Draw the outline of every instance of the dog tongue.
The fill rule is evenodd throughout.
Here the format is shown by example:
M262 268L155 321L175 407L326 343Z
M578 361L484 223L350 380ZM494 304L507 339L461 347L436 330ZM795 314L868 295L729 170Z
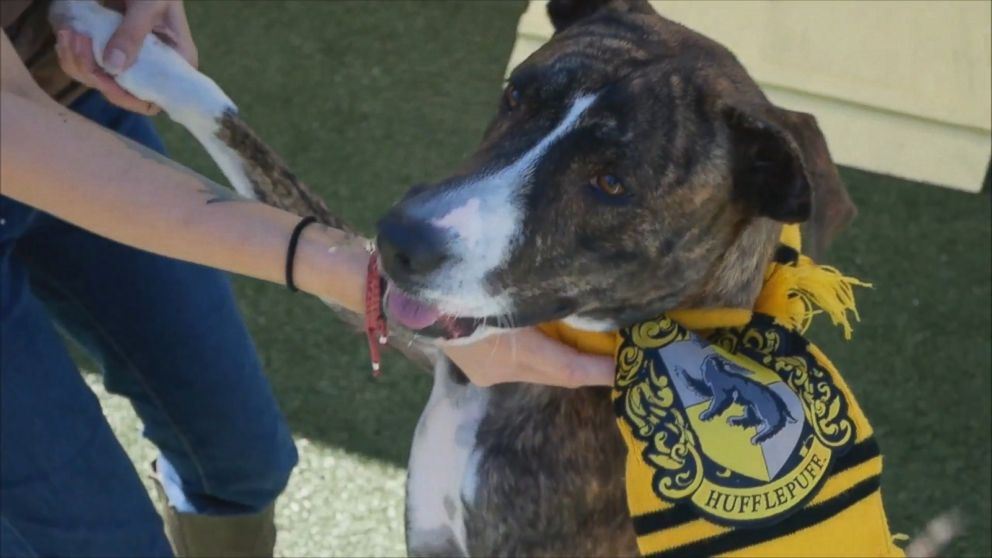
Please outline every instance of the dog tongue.
M416 330L425 328L435 323L440 318L440 313L437 308L411 298L397 289L392 289L389 293L387 303L388 315L409 329Z

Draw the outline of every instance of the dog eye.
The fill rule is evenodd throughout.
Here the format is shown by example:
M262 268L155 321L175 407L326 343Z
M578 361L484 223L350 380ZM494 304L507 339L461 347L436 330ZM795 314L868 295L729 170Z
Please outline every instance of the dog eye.
M593 177L590 182L591 186L609 196L616 197L625 194L625 189L621 181L613 175L605 174Z
M520 105L521 99L521 95L518 89L517 89L511 84L506 87L504 94L504 104L511 110L515 110Z

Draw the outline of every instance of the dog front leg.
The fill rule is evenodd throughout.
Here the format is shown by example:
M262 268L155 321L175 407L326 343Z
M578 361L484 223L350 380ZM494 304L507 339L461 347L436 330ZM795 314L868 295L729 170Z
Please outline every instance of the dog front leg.
M409 461L407 483L406 534L408 553L412 556L467 556L469 547L465 523L465 505L472 503L479 488L477 464L480 456L476 448L476 433L488 406L488 391L468 383L458 383L453 379L452 368L456 365L442 358L435 366L435 377L430 397L416 428Z

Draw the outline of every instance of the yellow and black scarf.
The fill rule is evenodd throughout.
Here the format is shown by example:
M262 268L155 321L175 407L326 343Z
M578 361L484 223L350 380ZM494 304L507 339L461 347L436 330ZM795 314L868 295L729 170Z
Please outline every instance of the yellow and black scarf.
M801 255L798 226L785 226L774 262L769 266L755 309L679 310L613 333L585 333L559 323L541 325L544 332L589 353L614 355L618 361L613 396L617 422L627 448L626 475L627 497L640 551L645 556L903 556L890 533L880 494L881 456L868 421L832 363L803 335L815 314L824 312L851 337L850 311L857 317L852 288L867 285Z

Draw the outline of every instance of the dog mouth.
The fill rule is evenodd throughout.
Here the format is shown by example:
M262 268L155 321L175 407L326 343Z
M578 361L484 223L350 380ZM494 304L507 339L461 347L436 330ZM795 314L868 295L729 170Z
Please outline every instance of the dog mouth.
M435 339L454 340L470 338L484 327L497 328L501 321L508 321L508 317L481 317L455 316L443 313L438 306L418 298L402 290L391 281L387 280L387 288L384 297L385 312L389 320L419 335Z
M409 330L419 336L433 339L449 341L468 341L477 339L493 333L532 326L541 323L564 318L575 312L575 301L568 298L543 297L544 303L526 304L528 309L520 312L483 316L459 316L447 314L437 305L416 296L400 288L391 280L387 278L383 302L385 314L389 321Z

